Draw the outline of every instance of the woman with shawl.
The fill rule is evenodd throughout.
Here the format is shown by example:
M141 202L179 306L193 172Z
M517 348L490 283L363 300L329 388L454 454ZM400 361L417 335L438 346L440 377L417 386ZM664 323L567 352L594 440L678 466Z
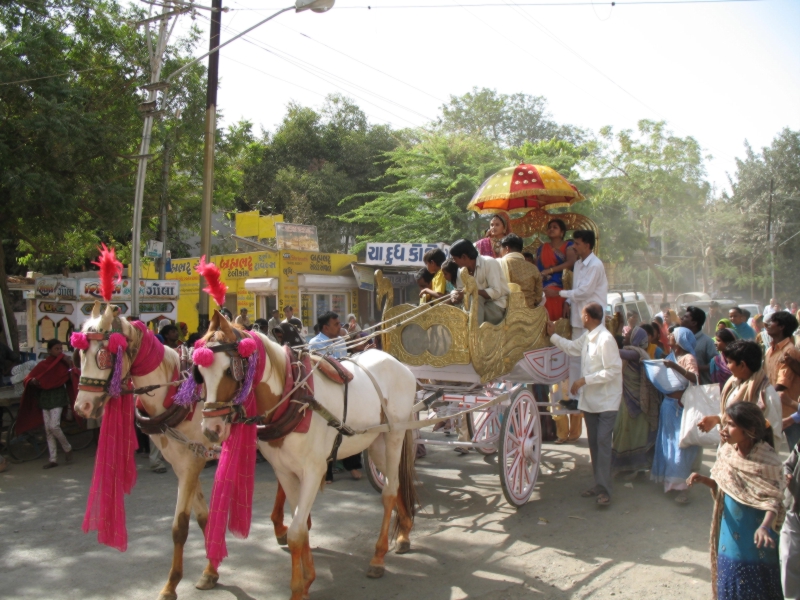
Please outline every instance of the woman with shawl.
M623 384L623 400L618 411L613 433L612 456L612 472L617 473L626 471L635 473L648 470L652 462L651 451L655 444L658 427L659 405L659 394L644 373L644 361L651 359L646 350L649 343L648 335L642 327L635 326L626 340L630 343L619 351L623 364L622 374Z
M724 318L717 322L716 332L723 329L727 329L731 331L734 335L736 339L739 339L739 336L735 329L734 324L728 318Z
M731 372L727 365L727 361L724 355L727 345L735 341L735 333L731 330L727 329L723 329L716 332L715 345L718 351L710 364L710 375L713 382L719 384L721 392L725 384L731 378Z
M551 287L561 291L563 287L563 273L567 270L571 270L577 258L572 241L565 242L564 238L567 232L566 224L560 219L552 219L548 222L547 231L549 241L539 246L536 252L536 264L542 274L542 287ZM556 297L547 297L545 305L551 321L555 321L563 317L563 308L566 298Z
M501 255L501 249L500 242L507 234L511 232L510 225L510 217L508 213L504 212L498 212L492 216L486 236L478 241L475 245L476 248L481 255L499 259Z
M769 394L770 383L765 370L762 367L763 353L760 347L756 342L748 340L736 340L726 345L723 352L728 369L732 375L722 388L720 400L720 415L705 416L698 424L698 428L705 432L722 423L727 409L734 404L744 402L756 404L762 411L770 424L781 422L781 407L775 394Z
M654 462L651 471L651 479L657 482L663 482L665 493L674 490L679 492L675 499L680 505L688 502L686 478L691 474L692 465L700 450L699 446L680 448L680 430L683 411L682 397L685 389L664 397L660 410ZM676 327L670 335L669 342L677 359L677 363L666 359L663 365L674 370L686 379L689 384L698 384L698 368L694 353L696 341L693 331L683 327Z
M782 600L779 554L776 547L777 533L784 519L782 463L773 447L773 436L761 410L754 403L740 402L728 407L725 412L725 425L720 434L722 440L710 478L694 473L688 479L687 484L702 483L711 489L714 500L710 545L713 595L716 600Z

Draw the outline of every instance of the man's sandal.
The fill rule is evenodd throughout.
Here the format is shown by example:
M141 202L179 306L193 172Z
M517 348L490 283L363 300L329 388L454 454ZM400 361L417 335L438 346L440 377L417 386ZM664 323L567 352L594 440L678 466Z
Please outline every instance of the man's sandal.
M596 487L586 490L581 493L581 497L588 498L593 497L598 495L599 493Z
M610 503L610 497L605 493L599 493L597 496L596 503L601 506L608 506Z

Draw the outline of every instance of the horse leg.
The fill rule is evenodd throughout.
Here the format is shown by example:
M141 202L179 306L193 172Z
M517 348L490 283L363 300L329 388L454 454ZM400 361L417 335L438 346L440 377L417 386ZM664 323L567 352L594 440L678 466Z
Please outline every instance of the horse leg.
M159 600L177 600L176 588L183 575L183 552L185 543L188 536L189 523L192 503L198 481L200 469L190 457L186 456L172 465L178 477L179 484L178 489L178 495L172 529L172 534L174 547L172 563L168 579L159 596Z
M412 432L407 430L401 451L401 456L398 473L397 516L397 534L396 553L401 554L407 553L411 549L410 532L413 527L416 508L418 501L415 488L416 480L414 465L416 447Z
M273 524L275 536L279 545L283 546L287 545L287 536L288 528L284 524L284 505L286 501L286 494L279 481L275 501L271 517Z
M197 521L203 533L205 540L205 534L208 517L209 508L203 494L200 482L198 481L193 501L193 509L195 513ZM214 588L219 578L219 574L210 561L209 561L201 577L195 586L199 590L209 590Z
M382 498L384 513L380 531L374 554L367 572L367 578L381 578L385 571L385 556L388 551L389 541L389 530L392 514L397 502L398 479L400 454L404 432L389 432L384 435L385 458L384 463L387 483L382 492Z
M312 554L309 543L308 522L312 505L318 492L320 483L324 478L326 466L324 462L320 468L311 468L306 470L299 482L299 490L286 490L290 501L296 499L294 516L288 531L288 543L292 559L291 600L303 600L309 598L309 589L316 577Z

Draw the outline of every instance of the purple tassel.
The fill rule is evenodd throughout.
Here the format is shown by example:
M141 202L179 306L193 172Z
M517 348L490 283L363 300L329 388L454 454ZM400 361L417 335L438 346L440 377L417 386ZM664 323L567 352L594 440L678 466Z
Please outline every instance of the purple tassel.
M190 373L187 378L183 382L173 398L174 403L181 406L189 406L197 402L200 396L200 388L202 384L196 384Z
M250 393L254 382L257 361L258 359L258 352L253 352L248 359L248 369L242 386L238 395L234 398L233 403L236 404L243 404Z
M114 364L114 368L111 380L109 384L108 394L112 397L118 397L121 395L122 387L122 373L124 349L121 345L117 347L116 357Z

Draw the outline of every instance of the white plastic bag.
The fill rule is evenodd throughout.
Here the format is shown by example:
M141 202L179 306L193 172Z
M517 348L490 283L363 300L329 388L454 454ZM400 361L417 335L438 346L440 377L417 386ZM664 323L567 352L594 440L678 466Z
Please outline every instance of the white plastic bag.
M693 446L700 446L717 447L720 442L719 430L716 426L708 432L704 433L698 429L697 425L704 416L718 415L720 410L720 391L718 383L700 386L692 385L685 391L681 400L684 406L681 424L680 439L680 448L686 448Z
M782 433L782 405L779 394L772 385L768 385L766 391L767 400L764 412L765 417L769 422L772 427L776 451L780 451L781 447Z
M677 362L673 352L669 356L664 359L643 361L646 375L655 388L664 395L668 395L686 388L689 384L688 380L684 378L681 374L674 370L665 366L665 360Z

